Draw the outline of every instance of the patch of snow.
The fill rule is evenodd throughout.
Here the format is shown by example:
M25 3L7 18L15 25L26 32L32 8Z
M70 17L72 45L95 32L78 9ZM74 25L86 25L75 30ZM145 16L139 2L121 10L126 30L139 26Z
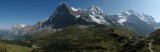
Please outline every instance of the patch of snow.
M81 15L76 15L76 18L79 18L80 16Z
M63 4L67 4L64 2L63 2L59 4L59 6Z
M104 12L98 7L94 5L92 5L92 6L89 10L95 13L100 14Z
M27 26L28 25L21 24L17 24L19 25L14 25L14 27L21 28L23 28Z
M92 11L91 13L94 14L96 13Z
M154 27L155 30L160 29L160 27Z
M139 14L141 15L139 16L141 20L148 23L149 24L156 22L155 21L155 20L152 16L148 15L141 13L143 14Z
M121 16L118 17L120 18L117 22L122 25L123 25L123 23L127 21L125 17Z
M137 17L139 17L139 19L145 22L147 22L147 20L144 15L141 14Z
M153 17L142 13L138 13L132 10L127 10L122 13L117 14L121 17L126 17L131 15L132 14L138 17L138 19L142 21L148 23L146 24L150 24L154 22L154 18ZM121 21L122 23L123 20L118 21L120 22ZM134 22L132 23L136 23L138 22ZM125 15L126 14L128 15Z
M49 17L44 20L43 21L43 22L49 20L51 18Z
M105 17L98 15L94 14L96 15L89 15L92 19L93 21L98 23L99 24L106 24L108 23L104 21L106 20L102 19Z
M74 11L77 11L80 10L73 7L70 8Z
M100 25L101 21L101 20L96 18L96 17L92 15L88 15L92 18L93 21L99 23Z
M124 12L128 15L131 15L131 13L127 11Z
M27 26L23 24L19 25L22 27L26 27Z
M114 21L111 23L116 23Z

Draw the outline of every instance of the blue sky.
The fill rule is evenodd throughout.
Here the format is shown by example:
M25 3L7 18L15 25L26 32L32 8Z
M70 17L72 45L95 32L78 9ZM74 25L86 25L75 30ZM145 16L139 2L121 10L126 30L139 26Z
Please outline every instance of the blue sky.
M82 9L88 8L93 5L97 5L98 6L103 10L104 10L105 13L110 14L116 14L121 12L125 10L130 10L128 9L134 10L138 12L147 14L152 16L155 17L156 21L160 22L160 0L0 0L0 29L8 29L12 26L16 24L30 24L32 25L38 22L39 21L41 21L45 19L51 15L51 14L55 9L58 5L59 3L64 2L71 6L75 7L76 8L84 8Z

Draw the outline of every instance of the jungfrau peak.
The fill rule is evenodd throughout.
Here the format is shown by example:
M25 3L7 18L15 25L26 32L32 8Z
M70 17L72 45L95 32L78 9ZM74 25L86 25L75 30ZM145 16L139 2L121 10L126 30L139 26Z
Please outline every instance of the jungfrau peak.
M136 12L132 10L127 10L123 12L119 14L118 14L116 19L118 23L125 27L126 27L132 30L137 32L137 33L145 35L150 33L154 31L155 30L157 30L154 28L158 27L158 23L156 22L155 21L153 17L152 16L141 13Z

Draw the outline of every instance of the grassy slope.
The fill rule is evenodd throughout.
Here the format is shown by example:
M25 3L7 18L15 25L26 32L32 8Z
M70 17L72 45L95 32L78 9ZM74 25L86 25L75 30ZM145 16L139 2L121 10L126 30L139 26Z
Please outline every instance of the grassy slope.
M1 46L0 50L1 49L5 50L6 48L6 52L29 52L31 49L27 47L17 45L4 43L0 42L0 48Z
M160 52L160 45L152 45L152 49L156 52Z
M151 33L149 37L146 39L149 41L153 40L151 41L153 41L152 46L153 51L158 52L160 52L160 29L157 30Z
M122 27L118 27L116 28L115 28L114 32L122 36L133 37L137 35L133 32L127 29L121 28Z
M117 42L117 38L120 36L123 36L132 37L136 35L134 34L130 31L126 29L116 28L114 28L114 32L111 31L112 27L107 26L103 26L99 25L101 26L95 26L87 28L88 29L82 28L78 28L78 26L76 26L70 27L52 34L53 33L49 33L41 32L35 34L39 36L34 36L33 40L34 44L45 49L48 49L53 48L53 50L58 49L62 50L65 49L74 50L78 50L82 49L82 51L81 52L89 50L92 51L97 51L101 50L102 51L113 52L117 52L119 51L119 47L116 46L121 46L125 43L123 41L121 42ZM66 48L62 48L64 47L66 46ZM49 44L50 43L52 44ZM55 47L56 46L58 47Z

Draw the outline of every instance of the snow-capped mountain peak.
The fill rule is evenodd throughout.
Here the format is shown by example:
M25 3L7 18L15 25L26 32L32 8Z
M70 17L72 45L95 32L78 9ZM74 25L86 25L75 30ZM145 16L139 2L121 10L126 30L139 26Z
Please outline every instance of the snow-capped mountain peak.
M127 21L126 17L122 16L118 16L119 18L119 20L117 22L122 25L123 25L123 23Z
M34 28L56 28L54 29L62 28L76 24L84 25L85 23L85 25L88 24L110 24L106 22L105 18L109 17L105 14L103 12L100 8L94 5L90 8L88 9L83 9L77 8L79 9L72 7L71 7L65 3L61 3L56 9L55 12L53 12L51 16L46 20L42 22L40 22L35 25L34 24Z
M40 22L34 25L33 28L34 29L41 29L45 28L49 29L47 28L54 29L59 29L63 28L77 24L82 25L92 25L99 24L112 25L123 26L133 30L134 31L139 32L143 34L145 34L149 33L155 29L155 28L152 27L157 27L157 23L154 21L153 17L150 16L145 14L138 13L132 10L128 10L124 11L123 12L118 14L119 15L108 15L101 10L100 8L94 5L91 7L87 9L76 9L78 8L71 7L65 3L61 3L56 9L50 17L46 20L42 22ZM141 29L139 28L141 28L145 27L144 29L145 30ZM149 30L145 29L146 28L150 29Z
M156 22L152 16L142 13L139 13L132 10L125 10L127 11L123 11L123 12L118 14L116 19L117 23L118 23L123 26L130 28L133 28L131 29L137 32L142 34L146 34L151 32L160 27L157 26L159 26L157 22ZM149 29L146 29L147 28Z
M67 5L65 4L67 3L63 2L59 4L59 6L63 5Z
M138 13L132 10L125 10L127 11L123 11L123 12L119 14L122 15L127 15L125 16L132 15L137 15Z
M80 10L73 7L70 8L74 11L77 11Z
M15 35L25 35L32 27L32 25L19 24L15 25L14 25L11 30L11 33Z
M70 5L69 7L66 3L63 3L59 4L59 5L56 9L53 15L53 16L58 14L61 15L68 13L70 13L71 7L70 9Z
M156 21L154 19L152 16L144 14L145 13L139 13L132 10L127 10L123 12L118 15L121 16L120 18L119 16L120 20L123 15L123 18L125 18L129 21L135 22L134 21L139 20L143 21L149 24ZM136 20L133 21L134 18ZM135 17L130 17L133 16Z
M16 24L18 25L14 25L14 27L21 28L23 28L27 26L28 25L22 24Z
M91 8L88 9L94 14L94 13L99 14L103 14L103 10L101 10L98 6L94 5L93 4Z

